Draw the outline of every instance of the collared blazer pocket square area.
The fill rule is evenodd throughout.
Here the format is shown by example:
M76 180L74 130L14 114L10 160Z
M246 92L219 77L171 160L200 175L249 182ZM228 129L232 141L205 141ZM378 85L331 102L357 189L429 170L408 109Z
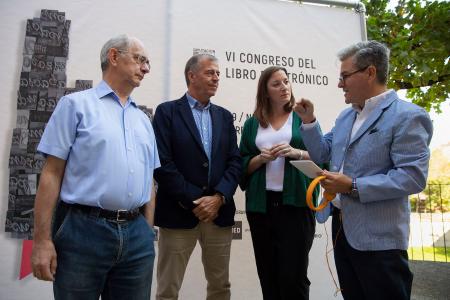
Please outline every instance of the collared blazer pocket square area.
M370 135L371 134L378 132L378 128L372 128L369 132L368 134Z

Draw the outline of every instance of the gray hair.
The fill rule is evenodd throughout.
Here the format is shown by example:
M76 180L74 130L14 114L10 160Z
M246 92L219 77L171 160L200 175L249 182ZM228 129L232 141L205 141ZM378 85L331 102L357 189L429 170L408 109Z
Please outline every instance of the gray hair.
M101 68L103 72L107 69L109 64L108 55L110 48L114 48L120 51L127 51L129 48L132 42L132 40L129 36L125 34L120 35L112 38L107 41L102 48L100 54Z
M193 56L188 60L186 64L184 73L187 86L189 86L190 82L188 76L188 72L190 71L194 72L198 71L199 65L202 60L206 59L210 61L217 62L218 62L218 59L214 56L210 54L202 53L203 54L198 54Z
M352 56L355 65L359 70L366 67L372 65L376 68L376 74L378 82L382 84L386 84L387 82L389 71L389 58L390 52L388 48L383 44L374 40L370 41L359 42L341 50L337 55L340 60L343 61Z

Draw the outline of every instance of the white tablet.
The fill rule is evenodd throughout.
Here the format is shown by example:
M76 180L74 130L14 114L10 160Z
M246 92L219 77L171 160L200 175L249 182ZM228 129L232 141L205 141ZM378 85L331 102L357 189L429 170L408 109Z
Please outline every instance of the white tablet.
M318 174L322 173L322 169L313 162L314 161L308 160L297 160L293 161L290 161L290 163L310 178L314 178L318 176Z

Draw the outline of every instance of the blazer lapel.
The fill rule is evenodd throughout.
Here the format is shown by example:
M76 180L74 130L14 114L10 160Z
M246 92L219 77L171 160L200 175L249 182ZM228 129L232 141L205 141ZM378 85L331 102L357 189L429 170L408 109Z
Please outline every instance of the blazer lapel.
M351 140L349 144L350 145L351 144L357 140L378 120L383 113L387 107L389 107L396 98L391 96L392 97L389 97L377 106L373 112L371 113L369 117L362 125Z
M197 127L193 116L192 111L189 105L187 98L184 96L179 103L180 114L182 118L185 123L188 130L190 132L194 139L197 144L202 150L204 153L204 149L201 140L200 134Z
M345 149L349 146L349 142L353 125L356 117L356 112L352 109L344 119L336 125L334 125L340 129L336 132L336 130L334 134L333 140L335 140L335 145L336 149ZM333 162L331 168L332 171L337 172L339 171L342 163L344 159L345 150L341 151L334 151L333 156ZM337 133L343 133L341 134L335 134Z
M215 152L217 151L219 147L219 143L221 136L224 119L223 121L219 110L216 105L211 104L210 113L211 113L212 129L212 142L211 157L213 157Z

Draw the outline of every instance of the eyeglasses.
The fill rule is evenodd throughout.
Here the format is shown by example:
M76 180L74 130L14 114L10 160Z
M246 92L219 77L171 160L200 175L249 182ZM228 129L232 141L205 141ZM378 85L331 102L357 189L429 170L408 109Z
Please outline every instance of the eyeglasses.
M150 65L149 59L145 56L144 56L137 54L132 54L133 59L136 63L142 66L143 65L145 65L150 69L151 66ZM122 50L116 50L120 53L129 53L131 54L130 52Z
M345 80L355 74L359 72L362 72L366 70L370 65L369 65L365 67L352 72L347 74L341 74L339 78L339 82L344 83L345 83Z

